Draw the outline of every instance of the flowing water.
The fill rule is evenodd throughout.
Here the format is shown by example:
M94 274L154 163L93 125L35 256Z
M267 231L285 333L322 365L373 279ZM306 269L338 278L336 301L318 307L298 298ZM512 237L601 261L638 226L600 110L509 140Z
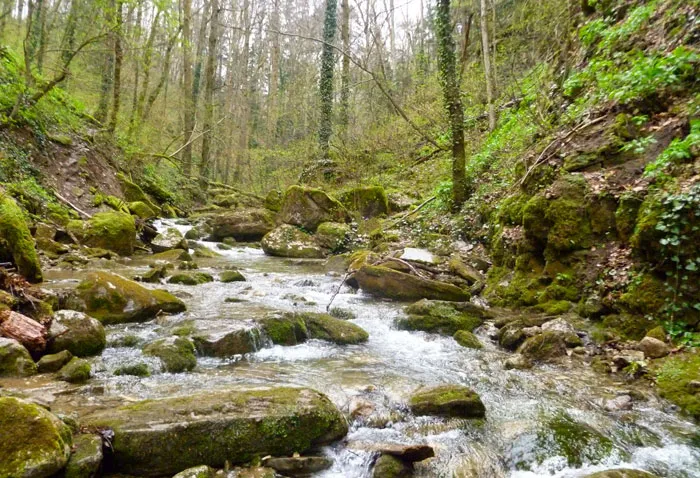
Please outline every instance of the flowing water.
M396 330L392 322L402 314L402 304L379 300L343 287L332 305L355 313L352 321L369 332L369 341L363 345L340 346L314 340L292 347L270 346L262 337L258 352L226 359L199 357L195 371L181 374L157 373L145 378L112 375L117 366L145 361L158 371L158 362L141 355L139 344L170 334L175 327L190 324L209 331L234 326L252 327L252 319L271 310L324 311L341 279L325 272L322 262L267 257L258 249L240 246L228 251L217 250L213 243L200 243L222 254L216 259L196 259L202 270L215 274L226 267L237 266L248 281L228 284L216 282L195 286L161 285L182 298L188 304L188 312L143 323L108 327L108 347L101 357L93 359L94 378L86 386L61 385L42 376L10 384L50 398L53 410L68 412L110 406L126 401L195 393L225 388L291 385L310 387L325 393L344 411L362 407L368 415L353 421L347 440L322 450L335 461L333 468L315 476L359 478L371 476L372 443L428 444L436 449L436 458L417 464L416 477L577 477L600 470L621 467L645 469L662 477L682 478L700 477L700 432L697 426L676 414L668 404L658 401L649 392L628 411L606 411L605 402L630 390L629 385L614 382L579 365L545 366L526 371L504 370L502 363L509 355L492 344L488 328L476 331L486 346L481 351L462 348L450 337ZM418 387L449 383L468 385L480 394L488 412L486 421L414 417L407 411L406 401ZM103 265L127 277L146 272L150 260L146 257ZM73 285L86 272L52 270L47 274L49 287L61 288ZM122 346L128 336L132 346ZM159 227L175 225L164 221Z

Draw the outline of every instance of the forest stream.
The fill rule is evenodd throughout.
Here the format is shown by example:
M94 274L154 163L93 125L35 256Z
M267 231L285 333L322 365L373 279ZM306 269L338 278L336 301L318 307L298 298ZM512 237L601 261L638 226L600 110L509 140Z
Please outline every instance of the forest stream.
M260 249L243 246L221 251L210 241L199 244L217 251L220 257L197 260L202 271L215 274L234 265L244 273L248 281L228 284L216 281L192 287L169 284L161 286L185 301L188 311L138 324L131 323L107 326L107 349L92 360L93 380L82 386L53 381L48 375L6 380L5 385L51 403L53 412L77 415L138 400L185 395L216 390L278 386L308 387L326 393L338 408L352 415L348 438L320 451L333 460L332 468L313 475L320 477L370 477L377 444L430 444L437 457L416 464L416 476L573 477L619 467L644 469L667 478L700 477L700 439L697 427L647 391L639 391L571 363L538 366L530 370L504 370L503 363L509 354L498 348L489 337L494 333L489 323L476 330L485 347L479 351L459 346L451 337L396 329L392 321L403 314L402 303L377 299L344 285L334 298L343 276L325 272L323 261L276 258L264 255ZM258 337L258 351L226 359L199 357L194 371L176 374L156 373L144 378L114 375L115 369L130 363L147 362L153 371L160 369L157 358L143 356L140 347L125 346L127 336L133 342L143 343L171 335L176 327L189 326L219 334L234 328L246 328ZM313 339L295 346L272 345L250 320L272 310L324 312L333 297L333 306L353 312L353 322L369 332L369 341L359 345L337 345ZM474 420L415 417L408 411L407 399L419 386L463 383L479 393L486 407L486 420ZM88 272L53 269L46 271L46 287L56 289L72 287ZM149 255L107 263L112 271L131 278L148 270ZM614 406L619 397L645 395L630 408ZM171 220L157 221L157 228L177 227L183 234L191 227Z

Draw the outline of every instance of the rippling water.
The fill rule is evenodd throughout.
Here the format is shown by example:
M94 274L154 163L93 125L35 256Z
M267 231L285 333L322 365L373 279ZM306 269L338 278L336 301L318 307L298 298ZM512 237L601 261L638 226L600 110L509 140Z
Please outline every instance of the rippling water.
M485 346L481 351L462 348L451 338L418 332L399 331L393 325L393 319L401 315L402 304L378 300L343 287L332 306L352 311L357 317L352 321L369 332L369 341L363 345L339 346L314 340L293 347L268 346L246 356L221 359L200 357L195 371L181 374L158 373L146 378L113 376L113 371L124 364L145 361L156 371L159 363L142 355L138 346L122 346L126 336L138 345L171 333L174 327L193 322L195 327L210 330L235 326L252 327L252 319L271 310L324 311L341 278L325 273L321 261L301 261L267 257L258 249L240 246L228 251L218 250L213 243L201 243L222 255L214 259L195 259L203 270L215 275L227 266L240 267L248 282L226 284L215 282L194 287L170 285L161 286L182 297L189 307L185 313L144 323L108 327L109 348L92 362L96 377L84 388L52 383L42 376L13 384L55 396L55 410L72 411L119 402L243 386L295 385L312 387L325 393L344 411L361 401L373 410L369 416L353 423L347 440L323 451L336 460L333 468L316 476L323 477L370 477L373 443L428 443L436 449L436 458L416 465L417 477L575 477L596 471L618 467L641 468L667 478L700 477L700 434L697 426L670 411L670 407L651 396L635 403L633 410L608 413L603 406L605 400L628 390L627 386L582 368L546 366L527 371L505 371L501 363L509 355L495 347L482 330L478 332ZM411 393L420 386L453 383L468 385L480 394L488 412L484 422L410 416L405 405ZM580 464L567 462L546 424L561 417L600 437L608 437L610 446L602 451L579 436L566 437L585 450ZM64 287L83 276L84 271L54 271L48 272L49 287ZM130 277L148 269L148 257L124 261L111 270ZM226 298L236 298L243 302L227 303ZM176 226L184 233L189 226Z

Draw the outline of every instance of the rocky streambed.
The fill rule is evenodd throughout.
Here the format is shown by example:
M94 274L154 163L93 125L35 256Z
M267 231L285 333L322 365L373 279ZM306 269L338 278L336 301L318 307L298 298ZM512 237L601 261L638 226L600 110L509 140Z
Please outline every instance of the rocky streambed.
M125 259L92 261L87 267L45 269L46 287L57 292L73 290L64 306L84 310L104 326L67 312L54 325L58 356L39 364L40 374L1 379L0 442L16 458L22 451L5 446L10 442L31 443L36 433L48 437L38 457L25 455L25 462L39 461L29 476L49 476L65 467L65 476L89 476L93 473L121 473L133 476L170 476L196 465L210 465L236 476L293 476L305 473L320 477L458 476L463 477L552 477L619 476L700 477L700 440L697 426L650 392L593 372L573 352L587 337L556 335L556 342L530 342L532 360L550 353L561 356L556 363L524 368L500 345L561 332L562 322L490 310L476 317L468 304L453 306L454 315L432 312L444 304L423 302L404 309L409 303L379 299L348 286L320 260L270 257L257 248L192 241L191 258L177 250ZM380 287L369 268L361 278L367 288ZM137 289L115 276L147 278ZM70 346L57 347L79 329L86 333ZM188 226L164 220L158 229L173 227L187 234ZM168 262L181 267L179 280L172 271L158 275ZM181 476L208 476L211 470L202 468ZM603 473L621 468L642 471L620 475ZM18 417L34 417L34 426L16 427L27 421ZM324 313L331 300L334 318ZM235 468L253 464L271 468ZM196 274L186 271L197 263Z

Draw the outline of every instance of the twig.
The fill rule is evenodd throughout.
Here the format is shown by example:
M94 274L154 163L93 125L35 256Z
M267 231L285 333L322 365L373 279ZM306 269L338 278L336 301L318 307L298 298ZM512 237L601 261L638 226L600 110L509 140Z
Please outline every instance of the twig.
M410 269L409 270L419 277L427 279L426 275L421 273L417 268L408 262L402 259L393 257L387 257L386 260L393 261L397 262L406 266Z
M408 217L418 212L419 211L428 204L436 199L436 196L434 196L425 201L416 208L413 210L405 214L390 224L386 229L390 229Z
M92 216L88 213L80 209L68 200L60 195L57 191L54 190L53 192L56 197L60 200L68 205L80 214L84 216L85 218L90 219Z
M339 293L346 280L351 273L350 271L347 271L342 280L335 291L331 297L330 301L326 307L326 312L329 312L331 306L334 300Z

